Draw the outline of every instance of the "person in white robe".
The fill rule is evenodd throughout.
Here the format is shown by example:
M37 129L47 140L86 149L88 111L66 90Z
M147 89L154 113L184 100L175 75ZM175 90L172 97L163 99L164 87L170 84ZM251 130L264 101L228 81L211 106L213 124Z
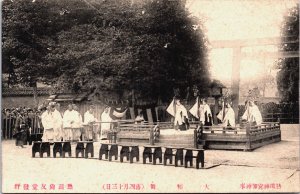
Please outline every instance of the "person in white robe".
M64 136L64 140L73 140L73 134L72 130L75 119L74 121L74 116L73 107L71 103L70 105L69 103L68 108L64 113L63 118L63 124Z
M167 112L173 116L174 116L174 124L175 130L179 129L180 130L186 130L189 128L188 117L187 111L185 107L181 104L180 99L173 99L173 100L169 106L168 105Z
M103 140L107 139L107 135L108 133L111 129L111 123L113 120L110 116L110 107L106 107L101 115L101 132L100 139Z
M83 122L82 121L82 117L80 113L79 114L79 109L77 105L73 104L73 112L74 122L72 128L73 126L73 130L74 140L79 140L80 142L80 138L82 131L82 126Z
M53 134L54 134L52 122L50 106L48 105L46 110L42 113L41 118L42 124L44 129L42 139L42 141L52 141L54 139Z
M200 101L201 101L199 108L199 113L200 119L199 119L202 124L206 126L211 126L213 122L212 119L212 115L211 110L208 104L206 103L205 99L201 99Z
M255 105L253 101L248 101L246 104L246 110L242 117L242 119L247 121L254 125L261 125L262 123L262 117L261 113L256 105Z
M60 112L56 109L57 107L56 103L50 103L52 117L52 121L54 136L54 141L61 141L62 137L62 117Z
M135 120L135 124L143 124L145 120L143 114L144 113L140 110L138 115L136 116Z
M60 105L59 103L55 103L55 114L57 114L57 117L60 118L60 121L59 120L57 124L58 126L60 122L61 125L62 126L56 128L58 129L57 139L62 140L64 138L63 123L63 116L60 111L61 109L60 110Z
M98 125L93 124L98 121L96 117L95 119L94 113L93 115L95 107L91 105L87 111L85 112L84 117L84 125L83 138L87 140L89 140L93 139L93 133L96 134L97 134Z
M44 127L44 133L42 139L44 141L60 141L60 133L62 120L61 116L58 111L56 111L54 103L50 103L50 104L47 111L44 112L41 117L42 119L42 123Z
M235 115L234 111L231 106L230 103L226 102L222 109L217 116L218 119L222 122L222 126L226 127L231 126L231 127L235 127Z

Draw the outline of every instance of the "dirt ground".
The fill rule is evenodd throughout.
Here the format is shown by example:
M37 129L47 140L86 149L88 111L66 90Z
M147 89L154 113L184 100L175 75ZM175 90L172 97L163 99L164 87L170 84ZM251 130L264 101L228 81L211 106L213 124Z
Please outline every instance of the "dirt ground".
M91 159L75 158L31 158L31 146L21 149L15 147L14 141L6 140L2 142L2 193L21 193L25 192L34 193L60 193L64 192L73 193L79 192L84 193L94 193L121 192L126 193L139 192L165 192L169 193L178 192L220 192L224 193L231 192L300 192L299 153L299 125L292 126L293 130L287 131L282 127L282 141L259 148L251 152L235 151L209 150L205 150L205 169L200 169L179 167L147 164L142 164L141 160L132 164L128 162L112 161L98 160L100 142L95 143L95 158ZM73 154L75 149L74 144L72 148Z

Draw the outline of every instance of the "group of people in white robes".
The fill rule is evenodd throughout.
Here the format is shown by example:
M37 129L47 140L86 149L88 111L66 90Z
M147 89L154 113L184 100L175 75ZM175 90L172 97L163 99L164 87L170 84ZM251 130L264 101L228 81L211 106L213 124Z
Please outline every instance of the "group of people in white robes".
M42 137L42 141L58 141L86 140L90 140L94 139L99 130L99 124L98 120L94 115L94 106L90 106L88 110L84 113L84 121L81 115L78 111L78 107L74 104L69 104L67 109L63 115L59 112L60 108L59 103L51 102L47 107L46 111L43 112L41 116L42 123L44 128L44 132ZM100 139L107 139L107 134L111 129L111 124L113 120L110 116L110 107L106 107L101 116L101 128Z
M167 111L170 114L174 117L174 126L177 131L177 129L183 131L189 129L188 112L187 110L178 98L174 98L170 105L168 106ZM192 115L198 119L203 125L210 126L213 124L212 115L211 110L209 106L206 102L204 98L200 98L200 102L197 96L196 102L193 106L189 111Z
M186 108L181 104L180 99L174 98L168 107L166 111L173 116L174 120L174 125L175 129L186 130L188 122L188 113ZM201 97L200 102L197 96L196 102L189 111L192 115L198 119L204 126L210 126L213 124L212 113L210 108L205 99ZM217 115L217 117L221 123L222 126L227 127L235 127L236 123L235 118L235 113L230 102L223 102L222 109ZM246 101L246 110L242 117L243 120L245 120L253 125L260 125L262 122L262 116L258 108L253 101Z

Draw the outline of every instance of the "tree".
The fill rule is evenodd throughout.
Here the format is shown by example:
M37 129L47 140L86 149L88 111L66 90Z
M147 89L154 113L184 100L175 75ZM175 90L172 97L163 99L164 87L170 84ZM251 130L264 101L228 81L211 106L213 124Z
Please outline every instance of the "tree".
M40 0L36 1L28 0L15 0L17 1L3 0L3 24L2 26L3 30L2 39L3 61L2 61L4 73L8 73L12 75L12 79L13 83L19 83L26 86L29 86L42 79L48 76L49 72L45 71L45 57L57 43L57 33L81 22L74 22L71 20L75 17L77 21L88 15L81 11L81 13L67 18L61 15L65 15L66 9L71 3L67 4L67 2ZM73 7L79 6L77 2ZM86 12L90 10L85 10Z
M128 91L134 91L135 98L148 100L160 98L165 101L172 97L174 88L179 88L185 92L194 85L198 85L201 92L205 92L204 88L209 84L209 76L206 51L206 39L200 28L196 28L199 22L196 18L191 18L180 2L183 1L134 1L130 0L120 1L115 0L105 1L82 1L76 0L70 1L37 1L33 3L29 0L12 2L5 0L3 5L10 8L4 14L4 18L14 25L8 26L4 29L7 33L3 34L7 59L7 64L11 63L13 73L18 77L17 81L25 83L23 79L30 74L34 79L54 86L59 90L71 89L76 92L84 90L101 90L116 91L121 98L129 98ZM21 42L21 38L10 32L15 31L25 31L27 25L21 28L15 24L21 18L28 16L34 30L48 28L47 32L34 33L36 38L32 39L32 32L29 40L34 40L38 48L31 43L24 45L17 49L24 57L20 57L13 52L14 48L10 41ZM38 20L23 10L22 6L34 7L34 14L44 19ZM10 18L12 10L18 13L16 17ZM32 57L25 57L32 52L40 54ZM23 51L24 47L30 49L25 54Z
M297 102L299 99L299 57L295 58L286 58L280 59L277 65L280 69L277 75L277 80L278 90L282 98L282 101L287 102ZM284 39L288 38L294 40L299 40L299 3L297 6L291 9L282 26L282 36ZM284 43L280 47L280 51L299 51L299 42L293 43Z

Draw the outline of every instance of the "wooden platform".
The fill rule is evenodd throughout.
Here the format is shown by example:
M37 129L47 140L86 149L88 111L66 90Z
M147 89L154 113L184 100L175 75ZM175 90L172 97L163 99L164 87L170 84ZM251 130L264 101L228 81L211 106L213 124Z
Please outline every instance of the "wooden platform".
M187 148L188 147L212 149L235 150L240 150L249 151L268 144L281 141L281 136L280 125L276 122L264 123L259 126L240 126L238 125L234 128L224 128L221 126L204 126L202 128L194 123L191 124L191 128L186 131L180 131L176 130L172 127L172 123L169 122L165 123L159 123L140 125L131 124L121 125L119 127L117 135L117 143L135 143L141 145L148 144L162 146L174 146Z
M227 129L220 126L216 126L203 128L202 136L201 139L205 141L205 147L209 149L213 149L236 150L240 150L249 151L268 144L281 141L281 134L280 127L279 123L264 123L259 126L248 126L242 127L238 126L233 129ZM198 133L199 134L200 129L197 129Z

